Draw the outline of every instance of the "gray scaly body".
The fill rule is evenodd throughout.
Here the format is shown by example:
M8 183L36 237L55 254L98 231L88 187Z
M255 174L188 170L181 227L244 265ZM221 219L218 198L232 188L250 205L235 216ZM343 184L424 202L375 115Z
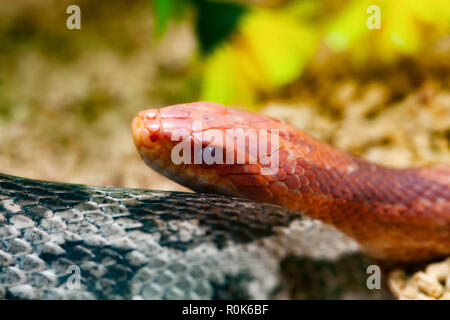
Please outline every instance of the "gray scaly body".
M112 187L97 187L37 181L0 174L0 299L230 299L302 298L380 298L386 295L385 290L371 291L366 288L366 267L371 261L359 254L356 243L329 226L296 213L274 206L241 199L205 194L153 191Z

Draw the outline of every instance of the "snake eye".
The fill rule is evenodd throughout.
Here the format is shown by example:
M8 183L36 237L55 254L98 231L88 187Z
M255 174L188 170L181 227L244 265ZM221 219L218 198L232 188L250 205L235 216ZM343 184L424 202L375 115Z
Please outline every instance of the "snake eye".
M216 148L211 146L207 146L202 148L203 149L202 151L204 155L207 154L211 155L211 157L215 157L216 152Z
M206 146L202 148L202 164L206 165L207 166L215 165L219 165L224 163L223 154L223 149L218 147L210 146Z

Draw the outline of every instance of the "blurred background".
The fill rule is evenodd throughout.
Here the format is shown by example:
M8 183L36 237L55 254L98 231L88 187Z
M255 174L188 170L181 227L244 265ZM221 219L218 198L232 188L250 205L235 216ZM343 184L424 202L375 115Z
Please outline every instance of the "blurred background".
M401 167L450 162L450 4L445 0L321 0L259 0L237 1L177 0L90 1L86 0L30 0L14 1L0 0L0 172L40 179L99 185L113 185L170 190L184 189L148 169L139 158L132 141L129 124L133 116L142 109L198 100L210 100L271 115L291 123L324 141L378 163ZM81 8L81 30L68 30L66 8L74 3Z

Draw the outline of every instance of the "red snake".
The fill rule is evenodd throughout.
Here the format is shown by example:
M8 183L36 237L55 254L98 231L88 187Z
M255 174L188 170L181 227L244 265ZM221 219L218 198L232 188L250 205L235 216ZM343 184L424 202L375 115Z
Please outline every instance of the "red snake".
M393 262L406 263L424 261L450 254L450 166L446 165L419 168L393 169L368 162L321 142L292 126L273 118L208 102L197 102L141 111L134 119L132 125L134 142L145 162L154 169L166 176L196 191L225 194L279 205L291 210L295 210L330 224L358 241L363 251L376 259ZM220 131L224 140L228 137L229 130L235 129L252 130L261 129L278 133L278 167L272 174L262 174L262 169L270 165L250 145L251 139L247 138L245 147L240 149L234 136L232 143L211 139L199 140L199 136L215 136ZM208 148L210 155L216 156L218 151L222 150L223 158L230 152L237 156L240 151L245 155L245 163L195 163L194 158L197 143L203 152ZM171 154L182 138L190 143L191 149L190 160L176 165ZM267 146L271 147L272 136L268 134L257 140L267 139ZM184 134L173 141L173 134L178 131Z

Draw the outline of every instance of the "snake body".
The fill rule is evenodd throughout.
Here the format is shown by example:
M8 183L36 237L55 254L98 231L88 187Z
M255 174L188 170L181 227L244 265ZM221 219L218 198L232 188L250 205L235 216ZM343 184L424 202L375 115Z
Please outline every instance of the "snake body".
M450 254L450 165L421 168L393 169L370 163L318 141L301 131L276 119L245 111L225 107L219 104L203 102L170 106L156 110L152 109L143 111L135 118L132 125L135 143L143 159L156 170L194 190L225 194L279 205L291 210L295 210L333 225L359 242L366 253L376 259L394 262L408 263L428 260ZM264 175L262 169L269 166L249 142L242 147L234 134L238 128L242 132L262 130L276 131L279 139L276 151L279 159L276 172ZM245 157L245 163L230 162L195 163L195 154L181 163L174 163L172 152L181 140L190 142L193 150L198 146L205 152L224 155L243 153ZM261 139L268 139L268 145L274 142L268 134Z
M279 207L241 199L209 194L153 191L112 187L98 187L39 181L0 174L0 299L212 299L321 298L388 298L386 290L368 290L366 286L366 268L372 262L359 253L357 244L332 227L297 213Z

